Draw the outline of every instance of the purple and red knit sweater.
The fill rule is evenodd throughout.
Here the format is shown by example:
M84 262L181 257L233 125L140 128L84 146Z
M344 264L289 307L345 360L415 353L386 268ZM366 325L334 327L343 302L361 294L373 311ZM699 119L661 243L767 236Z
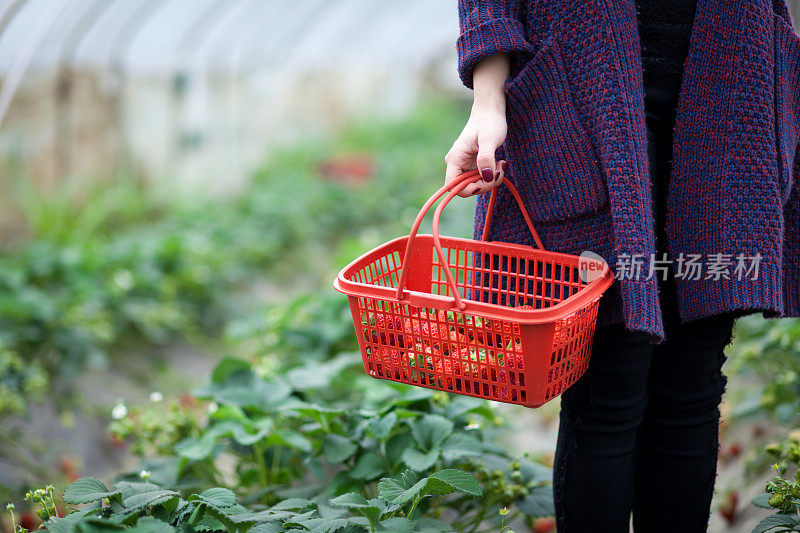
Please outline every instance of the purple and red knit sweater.
M504 51L512 55L512 75L506 83L508 134L500 155L509 161L508 176L520 190L547 250L578 254L588 249L601 255L614 270L629 257L641 258L643 275L648 273L654 240L639 40L634 0L459 0L461 34L457 43L460 77L469 88L474 65L483 57ZM699 0L683 79L674 134L674 160L667 209L668 248L672 260L699 253L705 262L715 254L728 258L761 256L758 275L703 276L675 280L681 317L687 321L725 312L763 312L767 317L800 315L800 39L793 29L785 0ZM599 324L624 322L629 329L649 332L656 341L664 337L656 276L640 275L617 280L601 302ZM532 244L530 235L509 193L501 186L489 239ZM488 197L479 197L474 238L480 238Z

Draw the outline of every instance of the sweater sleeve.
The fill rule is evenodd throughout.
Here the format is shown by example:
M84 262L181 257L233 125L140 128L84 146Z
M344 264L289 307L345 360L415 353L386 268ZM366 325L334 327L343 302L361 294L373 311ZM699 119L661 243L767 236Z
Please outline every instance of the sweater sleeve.
M496 53L531 52L531 45L526 41L521 0L458 0L460 35L457 41L458 63L459 74L462 81L468 88L472 88L472 74L474 66L482 59Z

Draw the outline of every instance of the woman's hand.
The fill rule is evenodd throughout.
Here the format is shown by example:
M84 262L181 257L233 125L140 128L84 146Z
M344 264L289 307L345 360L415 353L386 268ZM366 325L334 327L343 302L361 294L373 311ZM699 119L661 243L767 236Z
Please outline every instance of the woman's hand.
M447 166L445 182L449 182L462 173L472 169L480 169L482 179L465 187L458 195L465 197L483 193L500 184L506 169L506 161L495 161L495 152L504 142L507 131L504 84L509 74L509 58L505 53L484 58L474 67L473 74L474 100L470 116L467 123L445 158Z

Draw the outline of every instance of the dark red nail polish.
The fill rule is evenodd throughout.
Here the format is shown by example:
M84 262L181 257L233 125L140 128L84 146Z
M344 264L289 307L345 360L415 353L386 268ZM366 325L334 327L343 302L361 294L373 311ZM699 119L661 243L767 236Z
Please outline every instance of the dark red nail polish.
M494 177L494 181L498 181L500 178L500 174L501 173L497 172Z
M494 181L493 180L493 171L489 168L484 168L481 172L482 179L486 182Z
M502 170L504 173L507 172L507 168L508 166L506 161L503 161L501 164Z

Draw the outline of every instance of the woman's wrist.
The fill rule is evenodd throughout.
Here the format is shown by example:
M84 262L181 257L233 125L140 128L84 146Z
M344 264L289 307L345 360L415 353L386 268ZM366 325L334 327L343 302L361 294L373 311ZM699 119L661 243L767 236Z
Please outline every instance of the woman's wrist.
M510 71L510 61L507 54L496 54L483 59L476 65L473 71L473 82L474 92L473 111L486 112L500 112L505 113L506 104L504 86Z
M472 109L473 113L505 113L506 107L505 93L501 91L498 93L484 94L479 97L476 92L473 102Z

